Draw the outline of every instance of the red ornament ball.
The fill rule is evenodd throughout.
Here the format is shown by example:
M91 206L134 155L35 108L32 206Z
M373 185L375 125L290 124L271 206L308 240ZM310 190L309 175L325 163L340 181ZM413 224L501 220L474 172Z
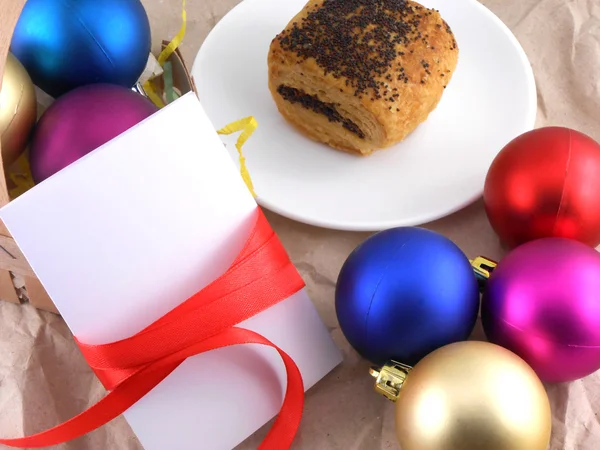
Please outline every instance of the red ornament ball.
M600 244L600 145L589 137L577 131L561 127L547 127L528 132L511 141L495 158L486 177L483 196L486 213L493 228L505 245L513 248L526 242L547 237L560 237L573 239L594 247Z

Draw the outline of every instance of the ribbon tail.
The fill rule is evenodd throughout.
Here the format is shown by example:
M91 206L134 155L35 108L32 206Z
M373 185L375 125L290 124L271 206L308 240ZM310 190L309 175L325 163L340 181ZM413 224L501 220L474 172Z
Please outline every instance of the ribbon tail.
M173 364L161 368L142 378L134 375L117 388L84 412L57 426L42 432L24 438L0 439L0 443L10 447L26 449L33 448L42 448L60 444L75 439L101 427L120 415L142 398L154 387L170 374L179 364Z
M282 450L290 447L295 436L301 420L304 400L304 388L301 373L291 357L274 344L262 336L249 330L232 327L213 337L200 342L140 369L124 381L97 403L79 415L53 428L28 437L11 439L0 439L0 443L15 448L40 448L60 444L84 435L106 424L126 411L155 387L186 359L195 355L227 346L243 344L259 344L269 346L277 350L283 360L287 374L287 383L286 394L279 414L272 428L259 448L261 450Z
M280 411L271 429L257 450L280 450L290 448L301 422L304 399L304 388L301 373L292 358L280 349L276 348L283 360L287 371L287 385L285 397Z

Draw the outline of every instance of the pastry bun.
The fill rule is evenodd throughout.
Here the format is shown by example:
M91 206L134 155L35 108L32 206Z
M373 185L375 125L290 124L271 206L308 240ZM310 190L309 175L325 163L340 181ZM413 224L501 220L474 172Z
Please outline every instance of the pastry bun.
M268 76L269 88L280 113L301 132L312 139L337 149L364 155L400 142L421 124L437 106L455 70L458 59L458 47L451 29L436 10L428 9L413 1L405 0L312 0L292 19L286 27L271 43L268 56Z

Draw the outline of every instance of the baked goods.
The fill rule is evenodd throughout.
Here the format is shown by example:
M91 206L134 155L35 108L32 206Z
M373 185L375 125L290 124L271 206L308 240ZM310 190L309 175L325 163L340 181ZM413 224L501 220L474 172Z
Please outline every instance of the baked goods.
M458 47L451 29L436 10L428 9L415 2L407 0L312 0L291 20L287 26L272 42L268 53L269 88L280 113L292 124L308 137L337 149L366 155L401 141L423 122L437 106L455 70L458 60Z

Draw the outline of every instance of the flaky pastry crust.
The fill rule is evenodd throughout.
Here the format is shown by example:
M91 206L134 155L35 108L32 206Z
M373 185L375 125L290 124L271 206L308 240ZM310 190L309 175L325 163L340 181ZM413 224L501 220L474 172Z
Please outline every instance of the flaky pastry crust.
M400 142L420 125L437 106L455 70L458 60L458 47L451 29L436 10L428 9L413 1L405 0L313 0L306 5L271 43L268 56L269 88L279 111L288 121L308 137L337 149L365 155Z

